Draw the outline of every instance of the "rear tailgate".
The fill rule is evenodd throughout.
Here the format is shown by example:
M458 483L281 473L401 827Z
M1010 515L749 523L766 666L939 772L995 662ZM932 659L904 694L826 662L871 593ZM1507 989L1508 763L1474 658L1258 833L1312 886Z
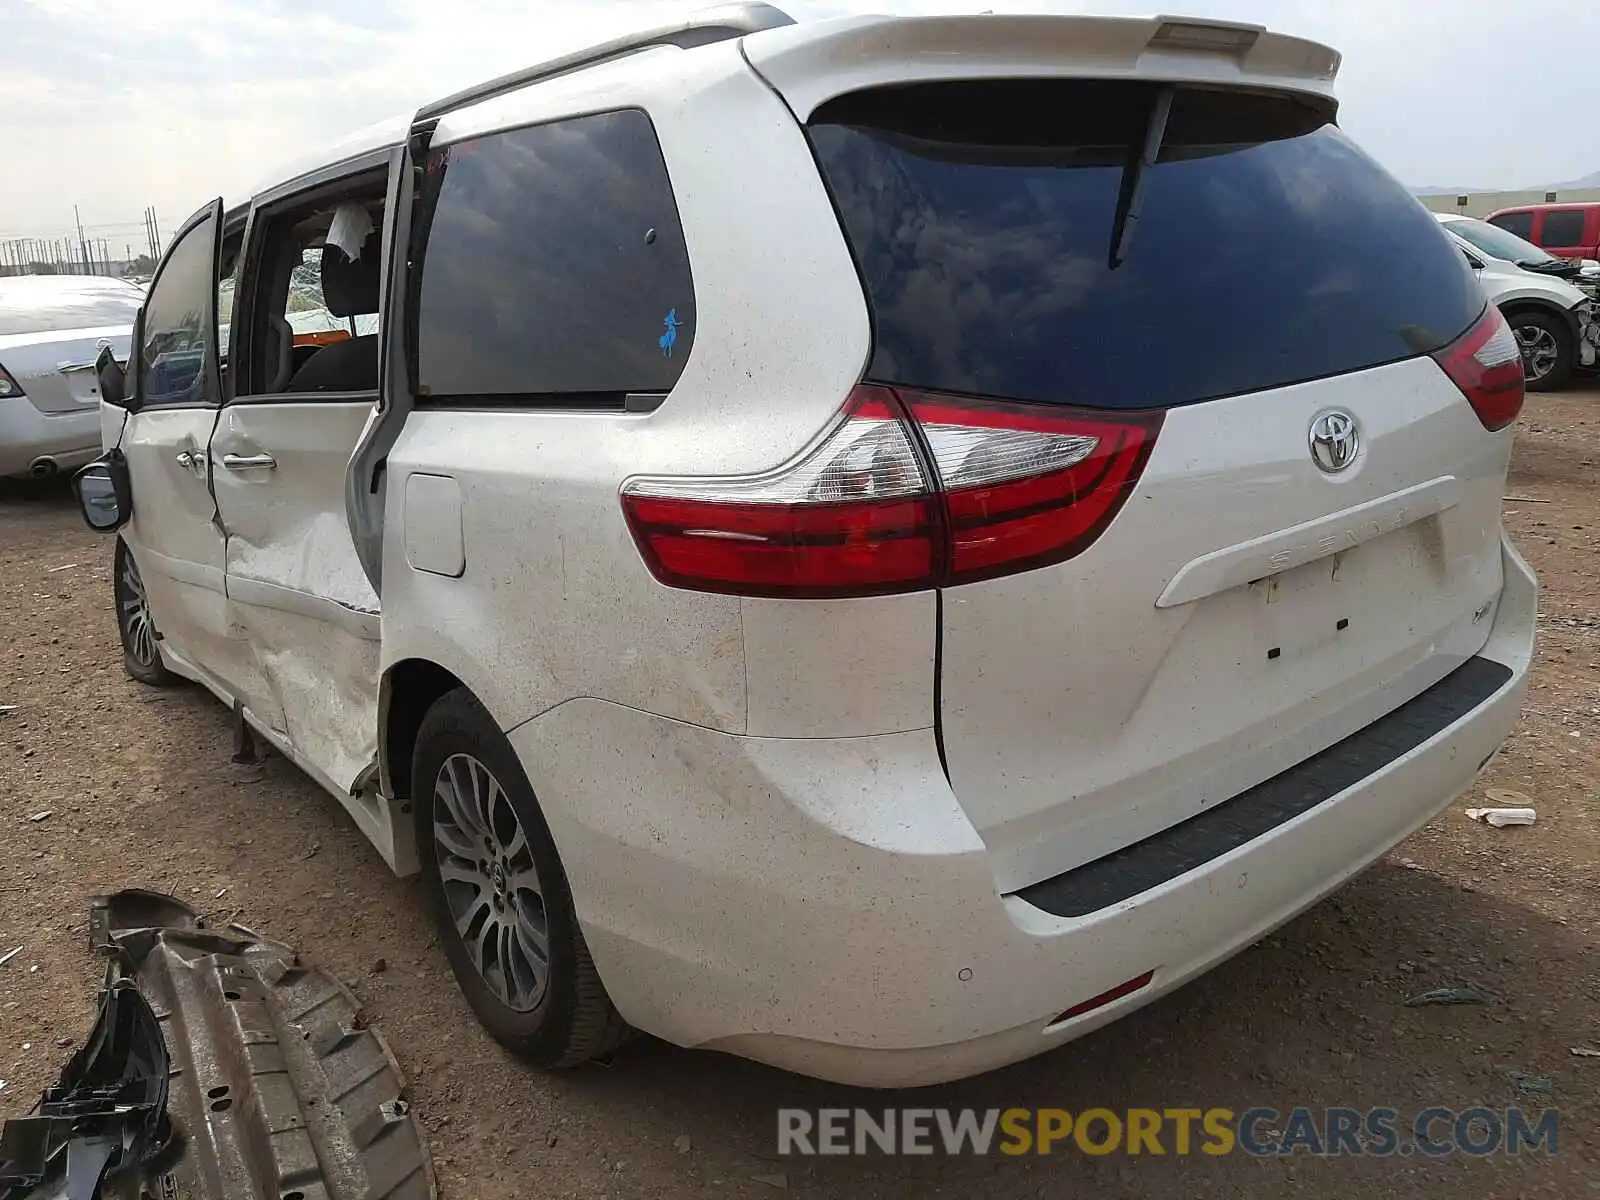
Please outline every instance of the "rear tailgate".
M749 39L750 57L804 118L873 309L875 348L865 376L871 383L1096 411L1165 411L1154 451L1121 512L1087 549L1065 562L943 591L940 678L942 735L951 782L991 852L999 887L1014 890L1141 840L1273 775L1401 705L1472 655L1486 640L1500 583L1499 504L1511 435L1490 432L1431 354L1459 339L1484 313L1482 294L1433 218L1330 124L1333 51L1239 27L1077 18L993 18L861 22L806 44L803 29ZM1319 416L1352 422L1358 443L1314 462Z

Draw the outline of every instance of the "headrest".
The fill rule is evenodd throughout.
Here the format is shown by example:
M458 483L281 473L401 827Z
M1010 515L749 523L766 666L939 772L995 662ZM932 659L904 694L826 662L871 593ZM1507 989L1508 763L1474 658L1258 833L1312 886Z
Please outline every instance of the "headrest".
M375 228L367 236L356 259L349 260L342 249L330 243L323 247L321 259L321 282L325 307L333 314L341 317L376 313L380 311L381 235Z

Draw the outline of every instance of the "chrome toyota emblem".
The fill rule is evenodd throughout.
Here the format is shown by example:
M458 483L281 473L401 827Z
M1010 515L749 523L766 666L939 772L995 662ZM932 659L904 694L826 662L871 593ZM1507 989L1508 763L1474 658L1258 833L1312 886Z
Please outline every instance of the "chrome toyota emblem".
M1311 456L1318 467L1326 473L1336 473L1344 470L1353 463L1359 451L1360 441L1355 419L1348 413L1341 410L1328 410L1317 415L1310 424L1309 439Z

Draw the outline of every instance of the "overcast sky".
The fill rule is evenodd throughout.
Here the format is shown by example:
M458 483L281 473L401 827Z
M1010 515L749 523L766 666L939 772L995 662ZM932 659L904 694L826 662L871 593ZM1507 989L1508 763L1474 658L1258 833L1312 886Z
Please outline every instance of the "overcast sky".
M461 87L615 31L633 18L690 12L703 4L635 0L0 0L0 130L8 166L0 198L0 238L67 233L76 202L86 223L119 253L124 242L142 242L141 212L153 203L167 231L206 199L221 192L230 202L296 151ZM1148 13L1162 10L1251 21L1330 43L1345 55L1339 86L1344 127L1410 186L1530 187L1599 171L1600 76L1592 49L1600 43L1600 7L1589 0L1543 0L1536 8L1495 0L1088 0L1070 11ZM796 0L787 7L799 18L847 10L918 10L972 7L939 2ZM991 0L996 9L1048 7Z

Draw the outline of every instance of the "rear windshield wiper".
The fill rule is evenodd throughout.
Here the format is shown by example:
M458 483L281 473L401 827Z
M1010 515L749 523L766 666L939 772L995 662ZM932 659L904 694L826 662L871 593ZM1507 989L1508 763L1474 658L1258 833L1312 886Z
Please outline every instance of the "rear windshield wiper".
M1126 257L1139 216L1146 172L1157 160L1164 139L1175 90L1171 85L1159 89L1153 97L1142 139L1129 145L1128 158L1123 169L1115 217L1111 235L1108 264L1111 269L1119 267Z

